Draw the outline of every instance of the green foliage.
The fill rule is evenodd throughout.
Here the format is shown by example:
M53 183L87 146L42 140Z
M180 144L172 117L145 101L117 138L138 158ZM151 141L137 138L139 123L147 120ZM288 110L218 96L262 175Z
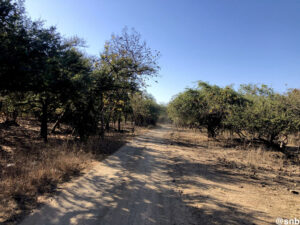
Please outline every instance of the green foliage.
M92 58L85 55L81 52L82 41L78 38L64 39L55 27L46 28L42 22L32 20L26 16L22 1L5 0L0 2L0 110L9 119L16 120L19 112L24 111L37 117L41 124L40 134L47 142L48 128L48 122L55 122L52 132L61 123L65 123L71 126L73 130L73 134L78 135L83 142L92 134L104 135L104 124L109 126L109 121L116 120L120 123L123 118L127 119L129 113L133 115L134 111L131 102L131 96L140 91L145 86L148 79L157 75L159 68L157 64L159 53L150 49L135 30L129 31L125 28L120 35L113 35L111 40L107 41L99 58ZM155 123L157 119L157 104L148 97L142 97L146 114L142 114L146 123Z
M159 107L159 113L158 122L161 123L169 123L171 122L168 116L167 110L167 106L163 104L160 104Z
M29 33L27 29L26 18L24 18L24 12L22 4L19 4L14 1L10 0L4 0L0 2L0 71L0 90L3 94L3 92L9 90L19 91L27 88L25 84L29 81L32 80L28 71L30 71L30 58L28 57L31 52L30 45L30 37Z
M300 130L300 89L292 89L288 91L288 92L284 102L286 106L288 118L289 118L289 130L292 134L292 132L296 132Z
M293 108L297 105L297 101L291 100L291 91L286 95L281 95L274 92L274 90L264 85L260 86L252 85L241 86L240 92L243 93L250 103L246 105L243 109L234 113L232 120L239 122L239 129L240 131L244 130L253 137L256 137L264 140L270 143L278 143L279 138L295 132L299 130L299 125L296 124L300 114L294 113ZM297 93L296 88L293 93Z
M169 116L174 123L181 126L185 126L194 127L198 126L198 116L202 106L201 101L202 100L200 94L197 90L189 89L184 92L177 95L169 104L167 109L168 113Z
M221 88L215 85L213 86L207 83L203 82L199 82L197 89L189 89L184 92L180 94L169 104L168 109L169 114L171 119L177 124L192 127L200 128L204 127L207 129L209 137L215 137L219 130L226 126L230 126L230 124L225 122L227 115L231 113L232 109L243 105L246 101L241 95L234 91L231 87Z
M0 112L2 112L7 122L10 121L16 123L16 120L19 114L21 114L25 109L26 111L26 102L24 102L24 95L21 93L16 92L14 93L8 93L10 94L0 96Z
M175 97L168 106L168 112L169 116L175 124L182 126L194 127L199 128L206 127L209 137L215 137L219 131L228 130L235 132L243 138L258 138L272 144L277 144L281 138L295 132L299 131L300 112L299 89L290 90L287 94L282 95L274 92L274 90L265 85L260 86L252 85L242 85L238 93L230 87L221 88L215 85L213 86L203 82L199 82L199 87L196 89L189 89Z
M144 93L135 93L135 94L131 96L131 105L133 112L134 121L136 125L140 126L155 125L159 117L160 113L160 107L155 101L153 97Z

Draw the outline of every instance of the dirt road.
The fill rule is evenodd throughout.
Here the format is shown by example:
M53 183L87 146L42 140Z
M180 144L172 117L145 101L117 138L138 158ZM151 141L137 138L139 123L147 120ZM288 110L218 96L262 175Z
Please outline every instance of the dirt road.
M198 224L181 200L181 195L180 191L176 191L176 187L170 174L170 170L169 165L170 161L167 148L166 141L162 138L168 130L167 129L151 130L146 134L137 138L131 143L124 146L117 152L103 161L97 164L89 173L72 183L61 192L57 197L50 199L47 204L24 220L20 225L66 225L71 224L88 225L99 224L104 225L108 224L113 225L125 225L160 224L164 225L171 224Z
M90 172L67 185L58 196L48 200L42 208L34 212L23 221L20 225L67 225L71 224L86 225L152 225L156 224L167 225L226 224L234 225L249 224L275 224L275 218L281 216L296 216L299 206L299 197L289 197L285 191L281 194L266 187L262 188L253 181L240 176L217 166L216 157L211 150L204 147L200 149L170 142L169 136L172 131L168 126L153 130L137 138L103 161L96 164Z

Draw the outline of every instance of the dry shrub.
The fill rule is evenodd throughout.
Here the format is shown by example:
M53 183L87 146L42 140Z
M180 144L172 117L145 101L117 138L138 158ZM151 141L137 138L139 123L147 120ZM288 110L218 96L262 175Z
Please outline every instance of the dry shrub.
M274 171L279 171L283 168L288 166L288 162L284 154L280 152L275 151L267 150L261 147L259 148L251 148L240 150L242 149L224 149L216 155L218 155L217 159L228 167L233 168L245 169L249 169L253 171L262 170L266 170L276 172Z
M17 214L33 208L38 204L37 197L42 194L54 192L57 184L69 180L71 176L78 175L79 173L86 165L91 158L90 154L85 153L73 147L68 148L67 144L53 149L47 148L40 150L40 154L36 155L31 155L20 153L13 156L13 163L1 163L5 165L1 172L0 189L0 222L10 219L12 220Z
M231 144L231 140L223 136L217 139L211 139L207 138L206 133L189 129L183 129L173 129L173 132L171 132L169 137L173 144L184 144L189 147L192 143L192 146L197 147L208 149L215 157L219 162L229 168L245 169L246 170L255 171L259 170L272 172L276 173L283 170L286 171L300 171L299 164L295 163L297 159L288 158L287 155L281 152L270 149L263 146L256 147L255 145L251 145L242 143L238 144ZM300 154L298 157L298 162L300 162ZM230 134L226 134L227 136Z
M59 133L49 135L49 141L46 146L39 137L39 125L36 120L23 119L18 122L20 122L20 127L10 127L6 129L0 129L0 224L14 224L16 220L24 215L37 206L40 201L38 197L43 195L47 195L55 192L57 185L68 180L74 176L80 174L81 171L89 165L92 160L102 160L105 156L113 153L123 145L130 138L135 135L145 132L144 128L136 128L134 134L130 131L129 127L123 133L111 132L107 133L103 139L98 136L91 137L87 143L82 144L75 141L73 137L67 133Z
M243 162L252 167L257 169L258 168L272 169L279 170L283 168L285 161L285 157L283 153L279 152L269 151L262 149L264 148L259 148L257 149L251 149L246 151L246 157L245 157Z
M181 129L177 129L172 132L171 131L170 137L171 141L175 142L176 143L186 145L192 145L196 146L201 145L208 145L208 139L205 134L195 129L196 130L193 130L185 128L179 128Z

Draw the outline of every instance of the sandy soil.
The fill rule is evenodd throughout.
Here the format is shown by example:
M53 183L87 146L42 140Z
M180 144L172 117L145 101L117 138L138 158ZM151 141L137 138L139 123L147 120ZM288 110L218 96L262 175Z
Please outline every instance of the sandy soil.
M291 218L300 216L300 200L299 195L294 195L287 191L274 189L270 186L262 185L251 179L221 166L212 151L207 151L209 149L190 146L184 146L174 143L169 139L171 128L164 127L159 129L152 130L145 134L138 137L102 162L95 163L93 169L80 178L66 185L57 196L47 200L44 206L35 211L24 220L20 225L66 225L70 224L87 225L99 224L104 225L133 225L154 224L169 225L224 224L236 225L245 224L275 224L275 217Z

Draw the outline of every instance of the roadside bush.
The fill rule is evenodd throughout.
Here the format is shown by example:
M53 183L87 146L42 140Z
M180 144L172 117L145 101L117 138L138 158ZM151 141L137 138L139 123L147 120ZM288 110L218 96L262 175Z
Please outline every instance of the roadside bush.
M158 120L160 113L160 107L155 101L153 97L144 93L135 93L131 98L131 106L133 110L133 118L135 125L140 126L155 125Z
M241 85L239 91L235 91L232 87L228 86L224 88L219 87L215 85L210 85L204 82L199 82L197 89L187 89L186 91L175 96L168 106L168 114L170 118L176 125L199 129L206 128L209 137L215 137L221 131L228 130L239 135L240 138L253 140L257 139L264 142L269 145L277 146L281 145L281 147L287 144L288 135L298 132L300 127L300 93L299 89L290 90L285 94L275 93L273 89L265 85L258 86L256 85Z
M233 124L231 124L229 120L227 122L226 119L233 109L237 109L243 106L247 101L243 96L232 89L231 87L221 88L215 85L210 85L204 82L199 82L197 89L189 89L175 97L171 102L168 107L168 112L170 117L176 124L184 126L193 127L201 129L203 127L207 129L208 135L210 137L216 137L219 131L226 128L232 128Z

